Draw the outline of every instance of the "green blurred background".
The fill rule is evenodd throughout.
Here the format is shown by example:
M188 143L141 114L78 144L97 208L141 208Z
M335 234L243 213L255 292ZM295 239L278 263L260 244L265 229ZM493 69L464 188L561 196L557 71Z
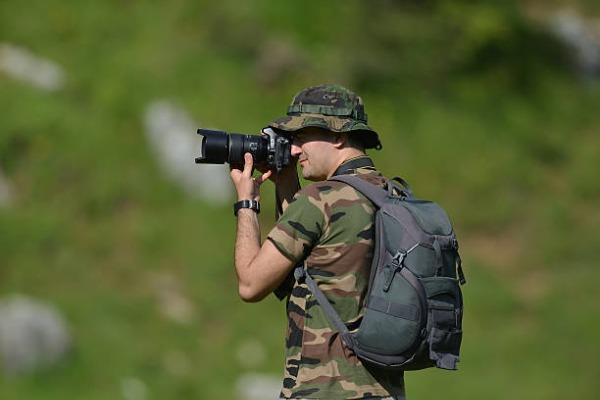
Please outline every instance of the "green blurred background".
M234 197L218 204L190 196L165 175L146 138L144 118L149 103L167 98L188 112L196 125L256 134L269 120L282 116L293 95L303 87L336 81L362 95L371 125L380 132L385 148L372 154L379 169L389 176L399 175L411 182L418 196L437 200L449 211L458 233L468 283L464 288L466 307L464 340L459 372L427 371L406 373L409 399L426 399L441 395L449 399L597 399L600 392L600 301L598 259L600 244L600 73L585 73L575 61L573 50L551 32L556 12L569 9L588 20L600 17L598 1L385 1L177 0L33 1L0 0L0 42L19 46L61 65L66 81L58 90L41 90L0 71L0 169L12 186L11 203L0 208L0 295L20 293L54 304L66 317L73 337L73 352L60 365L17 376L0 376L0 399L133 399L240 399L235 387L239 376L251 372L279 377L283 370L285 309L274 297L253 306L239 301L232 259L235 221L230 210ZM265 231L273 222L272 187L266 187L261 218ZM164 310L165 304L180 304L175 317Z

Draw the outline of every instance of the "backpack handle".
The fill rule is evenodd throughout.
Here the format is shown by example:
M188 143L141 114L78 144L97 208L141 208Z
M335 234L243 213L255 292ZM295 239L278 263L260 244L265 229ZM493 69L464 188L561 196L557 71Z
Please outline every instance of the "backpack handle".
M389 179L386 183L387 188L389 197L397 197L394 193L394 188L399 193L401 198L409 198L413 197L413 190L411 186L403 179L397 176L396 177Z

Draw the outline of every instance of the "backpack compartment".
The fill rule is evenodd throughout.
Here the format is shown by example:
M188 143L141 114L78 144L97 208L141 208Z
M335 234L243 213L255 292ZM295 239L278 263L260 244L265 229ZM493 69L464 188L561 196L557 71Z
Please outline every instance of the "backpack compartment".
M432 223L425 218L416 219L421 206L427 206L428 213L443 217L439 210L428 202L411 203L403 201L404 209L383 207L376 220L377 237L384 238L376 247L374 265L380 265L379 270L372 273L365 314L356 338L361 358L387 366L400 366L406 370L416 370L435 366L446 369L456 369L462 333L461 325L462 315L462 297L456 275L456 260L452 229L446 224ZM417 225L422 229L424 224L433 234L418 234ZM412 224L408 222L407 214L413 217Z
M378 213L375 223L376 236L385 239L375 243L374 266L379 265L376 270L372 270L369 286L368 300L360 327L355 336L360 356L372 362L387 366L399 365L411 358L417 347L426 337L427 315L427 296L424 288L415 274L405 266L405 262L411 255L409 250L398 251L396 246L393 254L389 247L401 244L408 249L414 245L414 241L406 231L395 214L384 212Z
M423 335L426 324L426 308L423 304L425 292L417 277L407 269L391 264L385 266L375 278L371 289L370 302L366 306L365 313L356 337L357 342L362 349L386 356L400 356L405 353L408 358L414 350L414 344L419 342Z

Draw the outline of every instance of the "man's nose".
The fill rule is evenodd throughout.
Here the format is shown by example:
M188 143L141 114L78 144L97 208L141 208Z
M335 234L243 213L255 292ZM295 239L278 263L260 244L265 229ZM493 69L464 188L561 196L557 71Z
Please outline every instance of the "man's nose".
M291 148L291 153L292 157L298 157L302 152L302 151L301 147L292 143Z

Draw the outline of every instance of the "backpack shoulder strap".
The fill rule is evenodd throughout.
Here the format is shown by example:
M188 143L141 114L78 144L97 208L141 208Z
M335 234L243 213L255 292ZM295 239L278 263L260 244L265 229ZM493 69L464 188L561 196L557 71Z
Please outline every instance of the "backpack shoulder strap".
M374 203L380 209L388 197L394 197L398 196L404 198L413 198L413 191L410 185L401 178L397 177L387 180L386 184L386 188L381 188L355 175L340 175L329 178L330 181L337 181L345 183L353 187L364 195Z
M300 282L304 281L307 285L317 301L336 329L341 335L348 347L353 350L355 349L355 341L353 336L346 325L340 317L324 294L320 289L317 284L304 267L299 266L294 269L294 276L297 281Z
M367 181L356 176L350 175L340 175L329 178L329 180L337 181L345 183L351 186L364 195L370 200L379 208L383 205L388 195L386 190L375 185Z

